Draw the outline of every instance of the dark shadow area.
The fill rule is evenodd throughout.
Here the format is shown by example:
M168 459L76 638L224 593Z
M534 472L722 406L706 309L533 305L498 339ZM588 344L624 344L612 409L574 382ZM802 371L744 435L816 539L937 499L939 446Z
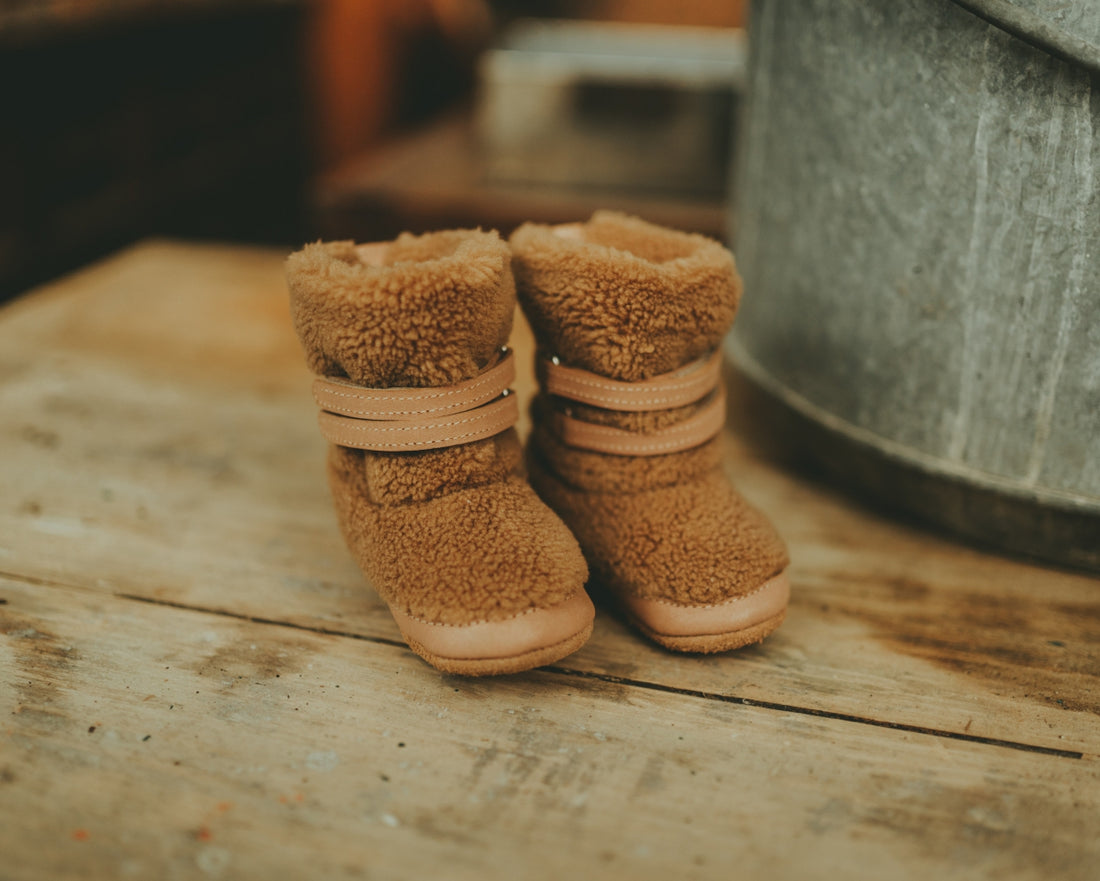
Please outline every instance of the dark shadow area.
M224 4L165 4L127 15L76 17L8 13L0 22L0 111L5 127L0 154L0 300L148 235L165 235L247 242L296 242L306 234L302 220L310 165L306 141L302 38L305 8L296 3L228 3Z

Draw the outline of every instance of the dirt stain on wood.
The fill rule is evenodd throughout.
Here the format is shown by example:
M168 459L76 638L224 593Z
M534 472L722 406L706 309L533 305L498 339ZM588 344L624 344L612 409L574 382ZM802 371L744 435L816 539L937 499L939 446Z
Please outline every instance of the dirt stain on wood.
M9 605L0 607L0 632L12 651L18 672L12 681L17 697L16 711L20 724L30 724L37 728L54 729L69 722L68 716L59 709L62 698L62 689L78 656L75 648L61 642L55 634L43 629L42 622L20 614Z
M1080 867L1080 852L1064 844L1094 839L1094 819L1072 806L1072 799L1055 800L1040 788L1032 787L1026 780L992 786L987 782L959 788L912 782L906 791L897 793L891 806L857 807L850 819L862 825L876 827L888 832L891 840L907 842L924 856L932 855L962 865L971 865L978 874L997 874L997 870L1012 869L1011 874L1056 878L1079 877L1073 872ZM1045 817L1043 823L1030 823L1025 818ZM1058 838L1052 841L1050 832L1059 829Z
M882 602L832 600L833 610L871 625L875 637L900 653L916 657L979 682L995 693L1063 709L1100 715L1100 603L1046 604L1012 595L954 591L930 601L932 587L909 577L879 579L874 589L880 591Z
M276 642L262 643L253 640L241 639L219 647L210 654L189 667L199 675L220 683L223 691L240 681L271 680L299 672L303 668L306 656L313 653L316 647L304 641L283 639Z
M60 435L55 431L34 425L26 424L19 431L19 435L24 441L44 450L54 450L60 445Z
M36 517L42 514L42 506L40 502L34 499L28 499L21 503L18 509L19 514L32 517Z

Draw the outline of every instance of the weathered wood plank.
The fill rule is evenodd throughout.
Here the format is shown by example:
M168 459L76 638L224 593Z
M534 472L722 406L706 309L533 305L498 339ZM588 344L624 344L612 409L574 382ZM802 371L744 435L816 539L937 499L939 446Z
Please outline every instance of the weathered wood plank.
M370 637L399 638L383 605L363 583L337 535L322 471L323 449L298 348L290 329L279 256L266 251L153 243L144 245L0 312L0 481L0 570L29 577ZM593 642L563 663L578 670L902 724L1063 749L1100 753L1100 599L1096 580L987 555L880 518L774 465L760 448L730 434L728 462L747 495L775 517L793 549L795 594L788 623L762 647L716 658L677 657L642 642L611 615L601 615ZM531 348L522 326L515 341L523 363ZM517 384L522 396L533 388L529 369Z
M422 664L400 647L115 598L98 591L36 586L0 579L0 855L0 875L12 881L39 879L350 877L491 879L593 876L616 878L911 878L1091 879L1100 856L1100 765L1095 758L1069 759L544 672L485 682L427 675Z

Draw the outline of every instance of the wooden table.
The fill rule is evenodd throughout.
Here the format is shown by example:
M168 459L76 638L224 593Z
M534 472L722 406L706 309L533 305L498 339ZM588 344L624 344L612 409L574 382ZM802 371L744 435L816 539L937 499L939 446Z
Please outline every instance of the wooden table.
M645 643L613 616L601 612L591 644L553 668L493 681L440 676L412 654L342 546L328 496L307 373L290 328L279 253L151 241L0 310L0 876L6 879L81 878L630 878L1095 879L1100 876L1100 584L1090 578L987 555L882 518L787 470L743 430L752 414L736 394L727 461L747 495L779 522L792 548L794 595L788 623L763 646L716 658L679 657ZM524 361L531 351L522 327L515 342ZM527 396L533 385L528 371L517 386Z

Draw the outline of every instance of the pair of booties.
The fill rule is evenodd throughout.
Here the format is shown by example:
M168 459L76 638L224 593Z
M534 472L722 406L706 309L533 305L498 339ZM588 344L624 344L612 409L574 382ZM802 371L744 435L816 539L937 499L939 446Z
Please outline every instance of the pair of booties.
M589 222L553 227L526 223L506 243L494 231L448 230L376 244L315 243L290 256L286 265L293 320L315 380L322 432L329 441L328 475L342 533L365 575L386 602L410 648L441 671L469 675L508 674L554 662L581 647L591 635L595 608L585 589L590 571L642 632L668 649L696 652L724 651L760 641L782 623L788 598L786 547L768 521L741 498L723 473L718 437L725 417L719 345L734 318L742 286L731 254L716 242L611 212L597 212ZM518 414L509 341L517 295L536 337L540 390L531 408L533 427L524 455L514 424Z

